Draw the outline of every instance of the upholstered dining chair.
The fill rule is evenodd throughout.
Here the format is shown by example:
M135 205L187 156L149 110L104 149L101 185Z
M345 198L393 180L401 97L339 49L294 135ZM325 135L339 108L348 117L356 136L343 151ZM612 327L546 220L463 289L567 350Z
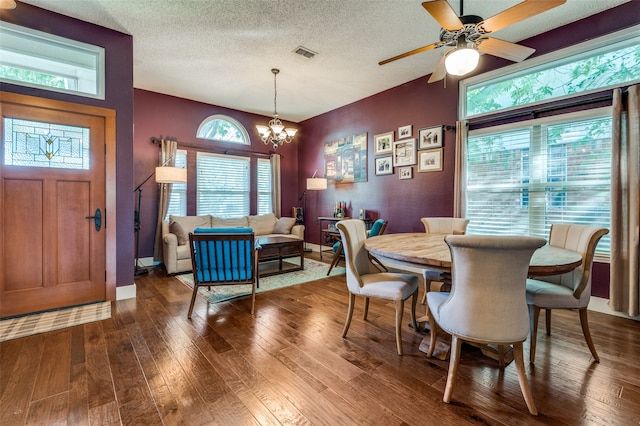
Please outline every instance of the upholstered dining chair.
M536 347L538 322L540 310L545 309L547 335L551 335L551 309L578 309L583 334L590 351L595 361L600 361L591 337L587 315L587 308L591 294L591 271L595 249L600 239L609 232L608 229L596 226L571 224L552 224L550 232L549 245L572 250L581 254L583 258L582 264L574 270L566 274L542 277L535 279L528 279L526 289L527 304L529 304L531 325L530 362L534 364Z
M411 311L411 320L413 327L417 329L415 310L418 294L418 277L412 274L380 272L372 262L368 252L364 247L364 241L366 237L365 225L363 221L355 219L338 221L337 226L341 236L345 253L346 273L346 280L349 293L349 303L347 316L342 335L344 339L349 329L353 314L356 296L364 296L364 303L363 320L367 318L370 297L395 301L395 328L397 351L399 355L403 355L401 331L405 300L412 296Z
M334 255L332 262L328 270L327 275L328 276L333 268L337 265L340 259L344 258L344 251L342 245L342 241L340 240L335 242L332 248ZM367 237L371 237L383 234L386 228L388 222L383 219L377 219L372 225L370 230L366 231ZM382 271L387 271L386 267L378 260L374 257L371 259L376 262Z
M465 235L469 221L469 219L462 218L442 217L424 217L420 219L425 229L425 234L434 233L460 235ZM441 271L426 269L423 272L423 278L425 289L425 291L422 303L426 303L426 293L429 292L432 282L437 282L441 281ZM443 287L440 291L447 291L449 288Z
M452 283L451 292L428 292L427 299L431 328L430 345L427 355L431 357L435 348L438 329L442 329L452 336L452 351L443 401L449 404L453 390L460 358L461 344L463 340L482 344L513 345L513 352L521 390L530 413L537 416L537 410L534 403L525 372L523 353L523 344L529 333L529 319L525 293L526 281L530 260L535 250L547 243L543 238L511 236L449 235L444 238L450 249L452 261Z
M257 258L254 233L252 228L196 228L189 236L194 282L193 291L187 318L191 318L192 312L199 287L204 286L237 285L252 284L251 316L255 310L255 296L259 280Z

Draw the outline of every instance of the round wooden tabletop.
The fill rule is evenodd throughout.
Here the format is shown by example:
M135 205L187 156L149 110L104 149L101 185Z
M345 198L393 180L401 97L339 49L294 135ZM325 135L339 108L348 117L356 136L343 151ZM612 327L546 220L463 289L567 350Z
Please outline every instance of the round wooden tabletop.
M402 263L413 267L440 270L446 272L451 272L451 258L449 249L444 240L445 234L409 233L402 233L398 234L386 234L369 238L364 241L365 248L376 257ZM562 248L546 245L534 252L529 268L529 276L538 276L555 275L569 272L582 264L582 257L579 253Z

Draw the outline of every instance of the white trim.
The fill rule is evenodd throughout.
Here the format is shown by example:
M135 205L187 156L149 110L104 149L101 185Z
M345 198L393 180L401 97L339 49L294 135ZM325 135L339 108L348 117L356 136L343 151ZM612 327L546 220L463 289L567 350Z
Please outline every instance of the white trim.
M640 321L640 315L633 317L626 314L622 312L615 311L610 308L608 304L609 300L604 298L596 297L592 296L588 306L588 310L593 311L624 318Z
M217 120L226 121L234 125L241 133L244 139L244 142L239 142L228 140L216 140L222 142L243 145L251 145L251 140L245 127L236 119L232 117L222 114L214 114L204 119L199 126L196 133L196 137L201 139L208 140L215 140L213 139L207 138L201 135L201 132L204 126L205 126L212 121Z
M135 283L127 286L117 286L116 289L116 301L121 300L136 298L137 290L136 284Z

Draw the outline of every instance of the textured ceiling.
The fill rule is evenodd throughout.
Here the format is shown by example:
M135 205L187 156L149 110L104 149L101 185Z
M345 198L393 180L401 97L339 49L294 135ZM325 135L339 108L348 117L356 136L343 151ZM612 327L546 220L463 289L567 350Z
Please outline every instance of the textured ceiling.
M396 55L438 41L440 27L422 7L420 0L25 0L30 4L132 35L134 48L134 87L147 90L265 115L273 114L273 68L278 68L278 112L281 118L296 122L318 115L431 73L440 59L443 49L426 52L382 66L377 62ZM569 0L563 5L495 33L496 38L516 42L624 3L629 0ZM520 0L466 0L463 13L477 15L487 18L520 2ZM319 53L313 59L307 59L292 52L300 45ZM452 7L459 13L460 0L449 0Z

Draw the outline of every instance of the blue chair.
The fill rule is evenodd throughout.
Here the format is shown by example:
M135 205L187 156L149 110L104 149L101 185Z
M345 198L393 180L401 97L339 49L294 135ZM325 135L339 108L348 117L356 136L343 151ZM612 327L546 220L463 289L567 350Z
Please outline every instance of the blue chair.
M256 290L258 286L258 267L254 233L252 228L196 228L189 236L194 282L193 292L187 317L191 318L193 308L199 286L238 285L252 284L251 314L254 314Z
M341 240L335 242L332 248L334 255L332 262L326 276L328 276L333 268L333 267L337 265L341 258L344 258L344 252ZM367 237L371 237L383 234L386 228L388 222L383 219L377 219L373 224L371 228L367 233ZM372 261L373 259L386 273L387 269L376 258L372 257Z

